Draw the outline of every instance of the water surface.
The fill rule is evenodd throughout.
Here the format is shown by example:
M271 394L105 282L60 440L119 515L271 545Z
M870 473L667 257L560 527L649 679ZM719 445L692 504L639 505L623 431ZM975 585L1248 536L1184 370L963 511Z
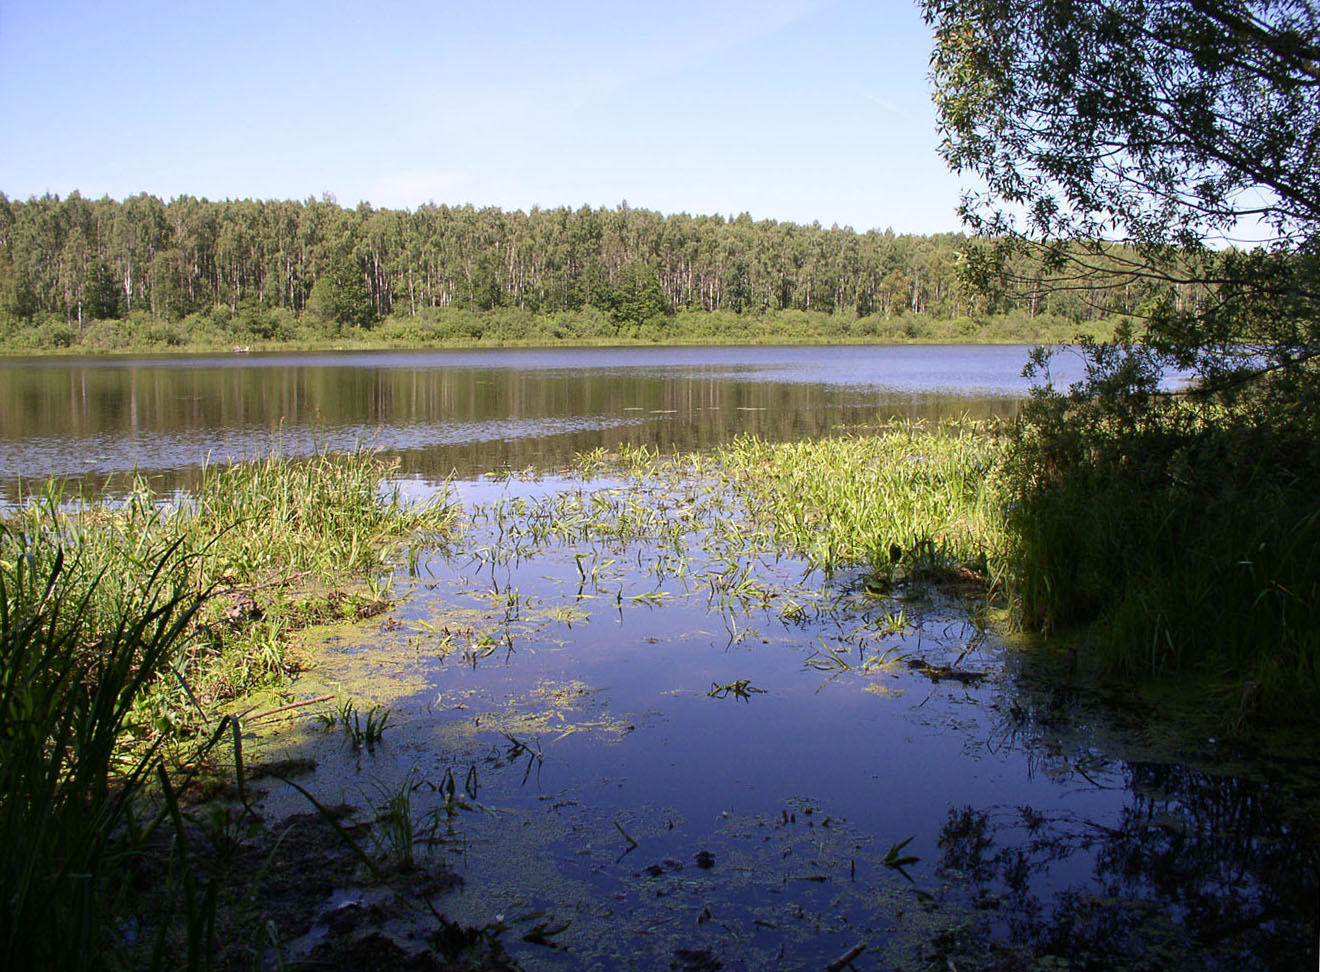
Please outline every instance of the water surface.
M67 476L95 489L119 489L134 470L165 490L188 483L203 463L261 456L275 449L298 456L320 449L380 448L402 457L402 474L430 482L477 476L496 469L555 468L582 451L626 443L685 449L706 448L744 432L782 440L815 435L895 417L934 418L965 413L977 417L1012 415L1028 386L1020 374L1026 356L1025 347L737 347L379 352L74 359L0 359L0 492L12 501L20 484Z
M1156 703L1107 696L1073 683L1048 649L1015 650L974 605L913 578L878 593L856 569L825 576L740 530L736 501L684 477L634 484L557 479L467 485L468 524L450 546L395 574L396 609L380 623L317 637L316 664L292 688L299 699L331 693L390 708L392 727L370 752L302 716L251 743L252 760L314 756L318 770L303 781L324 802L349 801L368 819L399 792L410 794L420 867L452 867L464 882L433 897L438 910L467 926L505 928L502 939L528 969L820 969L860 945L859 969L1152 968L1311 969L1319 894L1309 808L1317 804L1315 760L1280 761L1216 726L1171 720ZM273 817L300 807L302 794L274 786L262 804ZM417 948L432 926L407 923L405 910L392 932ZM637 535L618 524L654 510L664 525ZM555 950L521 940L538 925L556 929ZM325 932L291 943L295 954Z
M466 531L447 548L400 564L392 579L396 608L365 627L318 633L305 649L314 663L278 701L330 696L391 709L390 730L371 752L350 746L303 707L252 728L250 758L312 757L317 770L300 781L326 802L349 801L367 821L395 794L410 794L420 864L398 888L390 934L418 946L431 930L425 909L406 909L432 866L457 870L465 884L433 895L438 910L466 924L491 927L529 969L819 969L860 944L856 968L1316 968L1316 760L1263 748L1247 736L1168 719L1165 706L1079 688L1044 650L1016 650L975 606L916 583L877 596L859 571L815 574L788 552L745 546L745 534L702 514L699 483L582 482L564 471L576 453L629 444L701 450L747 432L782 441L870 426L893 417L1012 416L1026 390L1023 347L537 349L533 350L0 361L0 493L11 502L23 485L55 475L114 493L135 469L160 489L185 488L206 461L365 446L400 456L408 492L423 497L448 480L466 510ZM602 528L632 503L684 519L678 546L646 536L612 540ZM262 783L269 819L308 808L295 789ZM521 940L540 921L558 929L558 951ZM586 510L580 535L564 532L566 496ZM288 944L295 955L330 933L323 926ZM365 889L342 888L325 905L329 912Z

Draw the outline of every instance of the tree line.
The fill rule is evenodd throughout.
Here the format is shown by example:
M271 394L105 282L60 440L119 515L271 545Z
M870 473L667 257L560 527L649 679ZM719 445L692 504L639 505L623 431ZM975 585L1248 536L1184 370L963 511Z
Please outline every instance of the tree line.
M595 308L619 323L640 323L680 312L764 313L798 311L889 318L909 313L947 320L1015 311L1031 316L1046 312L1076 322L1136 311L1150 293L1138 282L1124 288L1105 286L989 296L968 284L960 266L969 240L958 232L921 236L725 216L668 215L628 206L512 210L427 204L412 210L341 206L329 195L298 201L229 200L216 202L184 195L167 201L149 194L92 200L75 193L12 200L0 192L0 317L23 322L57 319L73 325L145 315L168 322L227 308L231 314L279 310L361 328L391 316L419 316L436 307L480 311L508 308L539 314ZM1016 268L1025 278L1045 272L1038 266Z

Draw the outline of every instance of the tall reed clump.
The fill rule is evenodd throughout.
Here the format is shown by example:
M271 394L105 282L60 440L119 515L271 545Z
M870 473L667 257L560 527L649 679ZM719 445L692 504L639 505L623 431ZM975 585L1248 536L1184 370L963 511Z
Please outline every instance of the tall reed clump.
M202 601L189 580L190 563L176 542L146 554L132 583L109 576L106 566L67 551L49 534L31 535L0 526L0 836L4 849L0 862L0 968L86 970L110 965L121 941L112 923L114 907L127 886L125 862L133 850L134 800L159 766L159 741L126 747L123 740L135 730L135 705L143 692L175 658ZM120 598L111 614L95 602L103 582L114 588Z
M1014 585L1025 624L1047 630L1074 629L1080 658L1127 677L1196 673L1220 682L1226 703L1245 716L1266 702L1313 701L1320 693L1320 447L1314 435L1272 424L1267 416L1221 410L1175 398L1132 419L1057 395L1036 400L1011 444L1006 474Z
M273 455L263 460L208 467L202 479L180 511L193 525L202 569L220 575L247 575L307 571L320 575L368 571L380 567L392 546L421 534L443 532L453 521L455 512L443 491L427 504L406 505L398 486L381 486L398 464L369 452L339 453L323 452L305 460Z
M754 518L772 524L778 543L807 557L814 566L828 569L860 563L885 572L897 561L972 568L981 572L1001 570L1005 540L1001 506L994 486L1001 450L998 426L968 421L953 421L930 427L913 423L895 426L873 434L788 443L768 443L755 438L741 438L721 452L722 467Z

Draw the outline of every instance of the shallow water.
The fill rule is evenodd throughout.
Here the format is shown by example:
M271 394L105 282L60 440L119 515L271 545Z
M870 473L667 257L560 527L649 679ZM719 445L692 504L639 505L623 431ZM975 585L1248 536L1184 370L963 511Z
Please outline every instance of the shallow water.
M399 607L374 628L334 633L293 693L306 699L327 691L390 708L391 725L374 751L355 750L303 713L252 738L262 760L314 753L319 770L302 781L323 800L376 808L402 789L413 795L420 858L458 870L466 884L435 899L436 908L467 925L509 925L501 940L531 969L820 968L860 944L857 968L1019 968L1049 954L1081 968L1136 968L1160 955L1174 968L1312 968L1315 963L1316 865L1314 855L1315 762L1282 768L1232 742L1152 719L1151 709L1072 690L1040 653L1013 651L971 605L915 581L876 596L855 571L825 577L720 525L736 520L736 503L686 484L581 483L567 479L466 486L472 521L461 540L395 576ZM647 506L694 519L681 545L609 538L620 514ZM271 816L302 807L300 794L274 787L265 799ZM552 949L520 940L532 927L564 925ZM574 509L591 512L575 536L551 535ZM404 941L428 929L425 919L394 929Z
M297 779L324 801L348 800L368 820L393 797L408 795L420 867L453 867L466 884L433 900L451 919L491 928L528 969L820 969L860 944L856 969L1023 968L1050 957L1073 968L1316 968L1318 749L1294 738L1275 746L1171 717L1169 697L1108 699L1074 687L1052 650L1011 648L988 617L943 592L911 583L877 597L855 571L825 577L719 523L736 513L732 497L702 498L695 484L580 481L564 471L578 452L627 444L702 450L744 433L789 440L900 418L1012 415L1023 392L1023 348L731 348L411 353L0 362L0 500L51 474L113 494L135 469L161 490L188 486L204 461L366 444L400 455L403 490L420 499L449 479L470 523L453 547L401 564L393 579L396 609L364 626L308 633L309 668L278 703L329 695L391 710L382 743L354 749L309 706L255 722L247 745L254 765L287 756L315 758L317 771ZM684 517L681 545L606 535L626 503ZM267 819L308 809L302 794L262 780ZM435 923L416 907L394 918L393 934L419 945ZM580 533L564 537L561 500L582 491L586 511ZM569 922L547 948L522 938ZM383 837L373 853L399 855ZM359 892L342 888L326 908Z

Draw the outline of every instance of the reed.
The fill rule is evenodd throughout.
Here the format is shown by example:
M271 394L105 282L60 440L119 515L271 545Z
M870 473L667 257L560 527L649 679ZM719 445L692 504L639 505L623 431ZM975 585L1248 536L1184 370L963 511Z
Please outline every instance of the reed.
M40 537L0 526L0 838L6 851L0 857L0 966L10 969L88 969L113 965L122 947L110 921L141 845L136 818L138 796L161 769L160 740L126 748L123 740L140 729L136 708L139 698L176 656L202 602L186 581L192 566L176 542L158 554L135 584L114 584L123 597L111 615L98 604L97 588L109 580L102 565Z
M0 968L206 967L215 902L192 863L170 765L197 763L213 749L229 720L208 735L205 702L245 688L283 665L281 635L319 612L292 592L337 583L384 567L392 547L434 541L455 516L443 498L425 507L405 508L397 491L380 487L391 466L368 453L297 460L278 458L208 470L194 495L159 497L139 480L121 501L89 503L65 496L56 484L0 521L0 837L6 852L0 856ZM183 909L129 935L118 922L152 834L163 827L176 830L164 871L178 886ZM378 740L386 720L372 712L358 732L367 746ZM354 597L334 597L322 603L355 605ZM174 947L182 921L182 954Z
M380 568L396 544L421 534L442 532L452 524L455 512L443 491L423 506L406 506L398 486L385 485L398 462L362 451L347 454L323 452L305 460L273 455L263 460L209 467L189 502L178 511L192 522L200 537L223 534L223 541L207 547L213 558L210 568L214 573L253 576L309 571L319 574L366 572Z
M1002 572L1007 541L1000 499L995 487L1003 449L997 426L961 420L928 427L909 423L868 434L794 443L771 443L744 437L722 451L723 474L742 499L752 520L770 526L776 545L801 554L824 571L860 564L887 575L902 565L933 568L953 566Z
M1313 435L1175 401L1136 430L1098 422L1081 433L1062 416L1040 416L1014 440L1007 467L1014 586L1026 626L1072 634L1081 661L1131 681L1151 676L1208 679L1214 707L1235 718L1306 711L1320 692L1320 459Z
M171 660L202 701L230 699L286 674L284 647L289 632L312 621L371 612L365 599L331 590L337 584L368 582L385 570L391 556L413 556L401 547L441 543L457 516L444 491L428 504L407 506L398 488L385 485L395 464L369 452L343 454L323 453L304 460L273 455L262 460L207 467L196 489L187 496L158 495L140 478L121 500L90 502L66 496L56 482L8 517L11 530L66 549L84 568L80 574L99 578L83 592L88 624L115 617L126 598L131 598L164 549L176 547L187 572L175 582L207 602L179 658ZM198 728L195 710L181 686L156 683L157 695L146 702L161 730L175 722L184 733Z

